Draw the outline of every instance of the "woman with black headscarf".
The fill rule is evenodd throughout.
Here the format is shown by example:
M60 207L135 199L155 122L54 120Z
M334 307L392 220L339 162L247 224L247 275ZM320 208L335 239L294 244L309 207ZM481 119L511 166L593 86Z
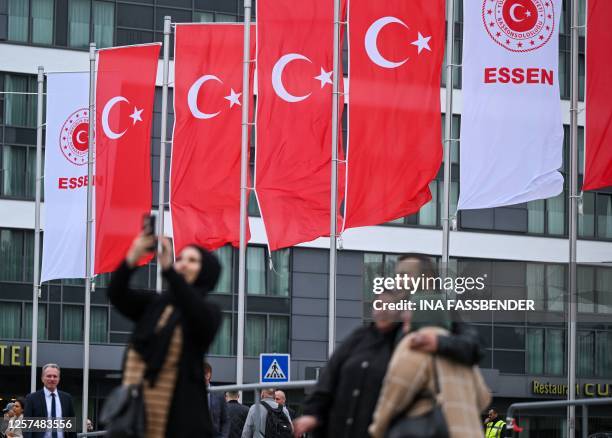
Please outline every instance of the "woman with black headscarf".
M213 341L221 319L220 308L206 299L207 293L213 289L219 277L221 268L217 258L209 252L196 245L190 245L183 248L173 265L169 239L163 239L162 254L158 257L168 289L161 294L150 291L133 290L129 286L130 278L140 261L156 245L154 236L143 233L135 239L124 261L113 274L108 291L109 299L119 312L134 322L135 326L125 358L123 373L123 385L142 384L146 415L146 438L155 438L191 436L204 437L213 436L212 426L209 414L203 368L204 355Z

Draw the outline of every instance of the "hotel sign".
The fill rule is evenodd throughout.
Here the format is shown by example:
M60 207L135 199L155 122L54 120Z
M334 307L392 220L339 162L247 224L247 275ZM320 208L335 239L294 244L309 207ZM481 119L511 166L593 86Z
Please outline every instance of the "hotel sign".
M24 345L0 344L0 366L31 366L31 360L30 345Z

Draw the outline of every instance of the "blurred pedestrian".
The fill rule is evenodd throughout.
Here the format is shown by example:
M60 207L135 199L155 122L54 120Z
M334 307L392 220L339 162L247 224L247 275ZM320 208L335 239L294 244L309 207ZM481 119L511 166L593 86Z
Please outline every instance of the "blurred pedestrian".
M169 288L161 294L151 291L138 291L129 287L130 280L141 260L155 249L155 237L151 232L143 231L133 242L124 261L112 275L108 293L109 299L119 312L136 324L127 351L123 371L123 385L142 385L146 416L146 438L202 436L210 437L214 433L208 408L202 358L213 341L221 319L220 308L207 299L208 292L213 290L220 275L221 267L216 257L211 253L196 245L190 245L183 248L173 265L170 241L166 237L162 243L162 250L157 259Z
M373 417L373 422L369 429L370 435L374 438L382 438L390 435L394 437L407 437L406 429L402 430L402 421L405 417L432 425L438 420L437 426L447 430L449 438L483 437L479 413L487 406L491 399L489 391L484 382L479 370L476 366L470 367L451 361L441 356L436 356L409 348L412 336L423 335L446 336L447 332L440 328L422 328L419 332L405 337L396 348L388 368ZM437 408L441 410L442 416L436 418L432 411Z
M484 422L485 428L485 438L498 438L502 437L503 432L506 426L506 422L499 418L497 410L495 408L491 407L488 412L488 415Z
M19 397L13 404L12 410L13 414L12 421L23 420L24 416L25 406L25 399ZM22 427L19 425L13 425L13 427L9 427L6 431L6 438L22 438L23 436Z
M208 400L209 410L213 427L213 438L227 438L229 435L229 426L230 426L226 402L223 393L217 392L212 392L208 391ZM204 374L207 390L210 388L212 376L212 367L208 362L204 362Z
M94 430L93 423L91 419L88 419L86 420L87 432L93 432Z
M406 331L400 317L399 312L392 312L388 310L372 311L374 322L367 326L360 327L351 333L334 352L321 374L313 392L304 402L303 416L294 421L294 435L299 436L304 433L313 431L316 436L340 438L368 437L368 430L387 368L395 347ZM425 353L434 353L459 363L469 366L477 364L481 356L478 333L468 325L452 324L447 314L433 315L440 320L435 323L443 327L451 327L452 331L447 335L424 333L412 339L408 348L413 348ZM401 257L396 268L396 273L403 274L417 278L437 278L438 274L435 267L428 256L411 253ZM398 302L406 297L398 291L385 291L376 298L388 302Z
M294 419L297 417L295 410L294 410L287 405L287 403L286 394L281 390L276 390L275 393L275 399L276 403L285 407L289 413L291 418Z
M229 438L240 438L250 409L239 402L239 392L235 391L230 391L226 393L227 409L230 427L229 430Z
M275 393L273 388L261 390L261 399L259 404L255 403L250 407L242 434L242 438L291 438L292 434L291 418L286 408L277 404L274 399Z

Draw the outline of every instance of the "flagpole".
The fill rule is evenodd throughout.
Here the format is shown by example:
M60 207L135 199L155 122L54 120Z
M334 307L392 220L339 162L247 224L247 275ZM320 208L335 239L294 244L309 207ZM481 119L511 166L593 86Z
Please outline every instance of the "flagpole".
M37 80L37 131L36 154L35 199L35 223L34 246L33 287L32 322L31 361L31 392L36 392L38 334L38 308L40 293L40 218L41 192L42 141L43 111L44 68L39 65Z
M169 64L169 50L171 27L171 16L164 16L163 51L163 71L161 120L160 139L160 156L158 202L158 213L157 252L161 255L164 232L165 204L165 173L167 134L167 112L168 90ZM162 268L159 262L156 265L156 291L161 294L162 288Z
M248 156L248 142L250 133L249 111L250 83L249 79L250 65L250 44L251 10L252 4L251 0L244 0L244 9L243 68L242 101L241 162L240 193L240 215L238 293L237 347L236 364L236 385L243 384L244 363L245 306L246 272L246 228L248 219L247 212L248 191L247 184Z
M579 40L578 27L579 9L578 0L573 0L572 4L571 17L571 76L570 107L570 164L569 225L569 261L568 284L569 289L568 302L568 319L567 323L568 339L567 359L568 363L568 400L575 400L576 396L576 340L577 306L576 285L577 235L578 185L577 181L578 171L578 128L577 124L579 77L578 71L579 65ZM575 406L567 406L567 438L574 438L576 430L575 423Z
M446 98L444 146L444 170L443 193L442 218L441 218L443 234L442 249L442 264L443 272L447 272L449 260L450 220L450 190L451 168L452 127L453 85L453 67L454 31L454 0L447 0L447 29L446 62L446 88L445 92Z
M90 43L89 50L90 72L89 97L88 150L88 173L87 196L86 244L86 257L85 302L84 335L83 369L82 430L84 434L87 430L88 400L90 345L90 307L92 284L92 253L91 249L92 237L93 178L94 172L93 166L94 154L94 135L95 117L96 113L95 108L95 75L96 43Z
M331 175L330 231L329 279L328 323L328 356L330 358L335 347L336 337L336 288L337 266L337 194L338 178L337 174L338 160L338 133L339 105L339 67L340 21L340 0L334 0L333 69L332 115L332 137L331 154L332 158Z

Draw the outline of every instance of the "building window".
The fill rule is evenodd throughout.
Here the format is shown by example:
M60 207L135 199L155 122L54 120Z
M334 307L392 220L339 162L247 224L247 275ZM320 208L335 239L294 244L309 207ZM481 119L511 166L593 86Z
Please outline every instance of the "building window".
M545 346L546 358L546 363L545 368L546 374L553 375L563 375L564 371L565 356L564 349L564 342L565 340L564 331L560 329L546 329L546 342Z
M537 200L528 202L528 233L555 235L564 235L565 231L565 192L555 197L544 200Z
M50 45L53 41L53 20L54 0L8 0L8 40L20 42L27 42L30 40L29 35L31 29L31 42L35 44L41 44Z
M527 329L526 345L527 365L527 374L534 374L538 375L543 374L544 368L544 329Z
M554 375L558 376L563 375L564 369L564 343L563 330L548 328L529 328L527 331L526 345L527 363L527 373L539 375L543 374L548 375Z
M32 0L32 43L49 45L53 43L53 20L54 0Z
M536 310L563 311L564 307L566 271L564 265L552 265L534 264L528 263L526 271L526 278L527 294L528 298L534 300L534 306Z
M267 269L267 250L263 247L251 246L247 248L246 262L247 278L247 293L251 295L264 295L286 297L289 295L289 265L290 249L284 249L273 252L271 258L274 269Z
M83 341L83 306L71 305L63 305L62 320L62 334L61 339L64 341L79 342Z
M0 229L0 261L0 281L12 281L21 282L32 281L34 236L33 232L29 230Z
M217 332L213 343L210 348L209 353L213 355L217 355L228 356L232 354L232 339L231 335L232 321L232 315L228 313L223 313L222 317L222 321L220 326Z
M289 353L289 317L277 315L247 315L245 331L245 356L258 356L262 353Z
M576 340L577 346L576 371L578 377L591 377L594 375L595 351L595 333L590 331L578 331Z
M612 239L612 195L597 193L597 237L604 239Z
M69 3L68 19L69 23L68 35L69 41L69 47L80 48L84 48L88 47L90 40L89 36L90 24L90 0L70 0Z
M114 17L115 13L114 8L114 4L112 3L101 1L93 1L93 40L99 48L109 47L113 45Z
M92 306L90 316L90 341L93 343L108 343L108 311L106 307L96 306Z
M36 128L36 122L37 100L37 95L17 94L11 94L11 92L20 93L35 93L37 90L37 85L36 78L32 76L5 74L5 91L8 92L5 96L5 122L6 126L26 127Z
M597 301L597 312L611 314L612 312L612 294L610 291L610 285L612 285L612 269L600 268L596 270L596 279Z
M578 214L578 229L579 237L583 237L592 238L595 236L595 202L596 194L591 192L586 192L582 194L583 210L583 214Z
M35 180L36 150L34 147L14 146L3 145L2 150L2 183L0 192L2 196L26 199L34 199L35 195Z
M595 269L591 267L579 266L577 269L577 298L578 304L577 308L578 312L587 313L591 313L595 311Z
M47 308L45 304L38 304L38 319L37 338L40 340L46 340L47 338L46 324L47 316ZM22 333L22 339L32 339L32 311L33 305L30 303L26 303L25 306L23 322Z
M221 265L221 271L219 279L216 286L214 290L215 293L231 293L232 289L232 271L233 263L232 261L233 251L232 247L228 245L220 248L213 252L218 258Z
M245 343L244 350L246 356L259 356L259 354L266 352L266 315L247 315L245 329Z
M20 337L21 317L21 303L5 302L0 301L0 338L5 339L17 339Z
M596 365L596 373L597 377L608 378L612 378L612 332L598 332L596 339L596 354L597 358Z
M200 11L195 11L193 14L193 22L237 22L239 18L235 15L210 11L206 12Z
M370 253L363 253L364 258L363 267L364 265L363 281L363 299L366 304L370 304L374 300L373 285L374 279L377 277L390 277L394 275L395 269L395 265L400 255L394 254ZM365 307L371 308L371 306L369 305Z
M8 0L8 39L12 41L27 42L28 40L28 35L29 1L27 0Z

